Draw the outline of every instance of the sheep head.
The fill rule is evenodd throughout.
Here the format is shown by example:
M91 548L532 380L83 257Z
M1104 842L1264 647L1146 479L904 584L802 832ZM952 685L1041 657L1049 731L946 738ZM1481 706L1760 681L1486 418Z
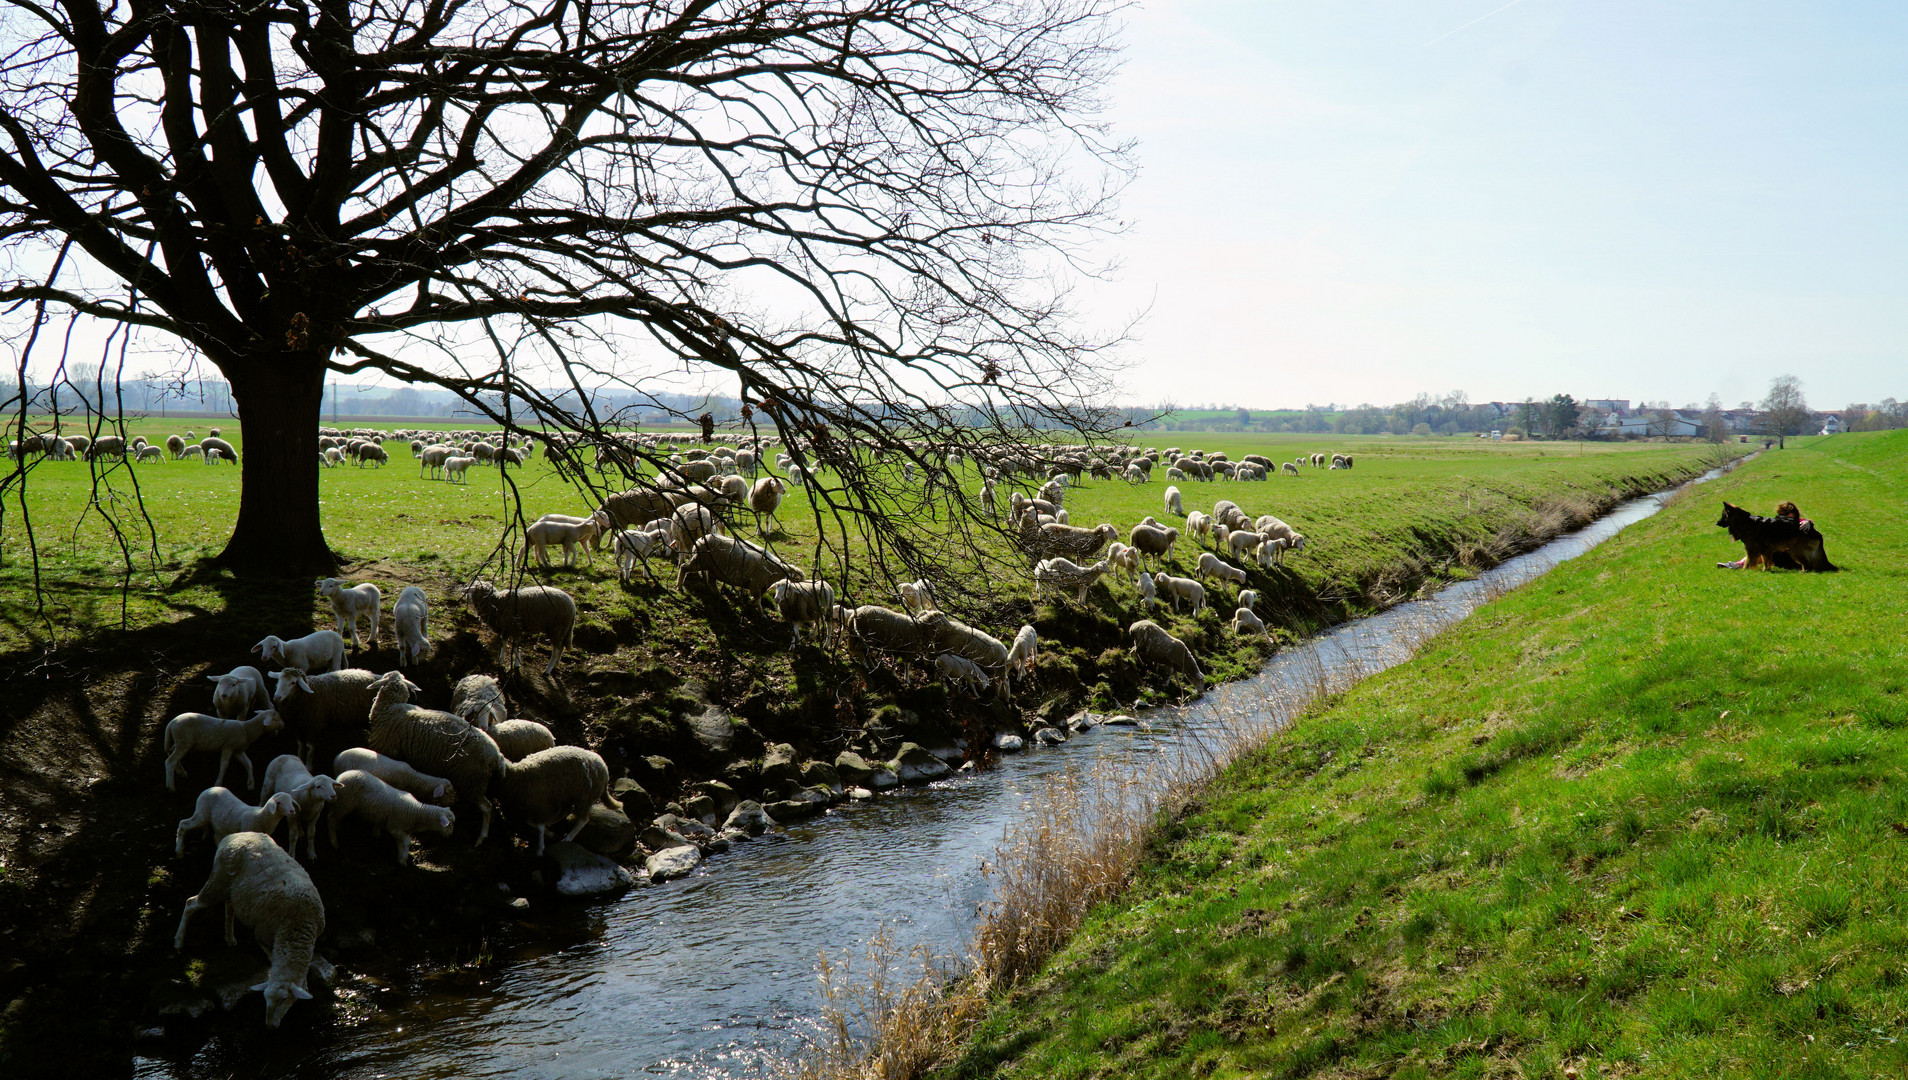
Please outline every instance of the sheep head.
M301 985L288 982L268 982L253 985L250 989L264 993L266 1013L265 1021L268 1029L277 1029L295 1000L311 1000L312 994Z

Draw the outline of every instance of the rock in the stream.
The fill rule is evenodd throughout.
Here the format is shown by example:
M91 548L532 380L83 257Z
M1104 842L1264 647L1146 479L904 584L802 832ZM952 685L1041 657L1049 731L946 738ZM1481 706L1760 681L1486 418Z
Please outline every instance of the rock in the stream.
M620 894L632 885L632 878L621 866L573 842L559 841L548 845L546 855L557 867L556 892L564 897L579 898Z
M702 821L675 815L666 814L658 817L654 823L662 828L679 834L692 843L700 844L714 836L714 830Z
M624 814L634 821L640 821L650 819L656 811L656 803L644 787L637 780L626 777L614 781L611 786L611 793L624 807Z
M1124 714L1116 714L1104 718L1102 723L1109 726L1135 726L1138 722L1134 717Z
M653 823L641 832L639 839L643 847L652 851L658 851L691 843L687 837L673 829L660 823L660 818L658 823ZM664 818L671 817L665 814Z
M626 814L598 804L591 807L587 821L575 839L577 843L598 854L615 857L627 854L633 847L637 839L636 826Z
M824 761L809 761L803 765L801 777L803 786L814 787L826 787L840 793L844 785L842 778L835 767Z
M900 782L906 784L919 784L941 779L950 775L952 771L948 764L939 757L914 742L904 742L890 765Z
M1004 731L996 734L993 741L994 748L1004 753L1018 753L1024 748L1024 741L1020 735L1010 732Z
M950 766L956 765L965 758L965 741L957 738L950 742L942 742L924 747L927 752Z
M706 755L715 761L725 761L735 756L734 722L727 711L715 705L708 705L700 712L685 718L686 725Z
M836 758L834 766L838 779L843 783L849 785L866 784L875 769L862 756L851 751L842 751Z
M1033 739L1038 745L1045 746L1057 745L1066 741L1066 736L1057 729L1050 727L1041 727L1032 733Z
M760 835L771 826L771 819L761 804L752 800L745 800L738 803L725 822L724 832L733 829L750 836Z
M684 816L707 822L717 818L717 813L715 801L707 795L701 793L682 799Z
M900 780L895 771L887 765L883 764L875 767L866 781L865 786L877 792L890 790L899 786Z
M742 801L741 795L730 785L719 780L708 780L699 785L702 793L712 800L717 815L726 816Z
M702 860L702 853L696 846L685 844L660 851L645 859L644 872L653 884L683 877L694 871Z
M1104 718L1100 715L1087 710L1082 710L1067 718L1065 725L1068 730L1076 733L1088 730L1104 722Z
M770 817L777 821L789 821L809 817L824 811L839 798L834 790L825 787L815 786L796 789L791 798L768 803L764 808Z

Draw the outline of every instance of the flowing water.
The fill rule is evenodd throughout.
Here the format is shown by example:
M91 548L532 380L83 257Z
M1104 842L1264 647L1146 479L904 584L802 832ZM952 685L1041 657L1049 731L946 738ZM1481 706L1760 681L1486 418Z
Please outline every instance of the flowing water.
M1665 493L1633 500L1583 529L1433 595L1348 624L1280 653L1254 678L1219 686L1190 707L1152 711L1139 726L1102 726L1075 736L1060 747L1007 757L994 769L852 805L718 854L687 880L636 890L618 901L540 914L492 942L493 963L481 971L451 971L401 993L343 978L344 1022L319 1036L216 1037L188 1060L141 1058L137 1074L148 1077L452 1078L747 1077L771 1073L819 1035L818 954L850 955L885 926L900 940L956 955L973 931L989 890L980 864L1057 773L1145 775L1166 758L1192 750L1245 722L1273 726L1285 723L1322 690L1333 692L1410 658L1421 643L1496 595L1527 582L1663 508Z

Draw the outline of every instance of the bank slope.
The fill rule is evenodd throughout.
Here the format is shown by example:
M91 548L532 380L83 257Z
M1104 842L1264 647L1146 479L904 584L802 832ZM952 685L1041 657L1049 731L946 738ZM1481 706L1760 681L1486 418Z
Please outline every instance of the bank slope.
M1417 660L1371 680L1300 722L1223 775L1186 816L1162 830L1128 897L1099 911L1037 982L996 1008L949 1076L1476 1076L1901 1075L1908 1057L1908 765L1908 615L1904 615L1908 433L1832 438L1766 455L1441 635ZM1722 498L1761 510L1791 498L1822 526L1839 575L1728 572L1714 564L1736 554L1714 522Z

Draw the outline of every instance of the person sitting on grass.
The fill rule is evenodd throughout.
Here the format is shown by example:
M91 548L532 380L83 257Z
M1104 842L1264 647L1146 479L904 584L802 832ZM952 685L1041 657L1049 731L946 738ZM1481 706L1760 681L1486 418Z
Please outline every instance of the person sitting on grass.
M1812 521L1801 516L1796 504L1791 501L1784 501L1777 506L1775 518L1795 521L1800 528L1813 530L1814 526ZM1732 562L1720 562L1716 564L1718 568L1731 569L1745 569L1749 560L1746 554L1744 557Z

